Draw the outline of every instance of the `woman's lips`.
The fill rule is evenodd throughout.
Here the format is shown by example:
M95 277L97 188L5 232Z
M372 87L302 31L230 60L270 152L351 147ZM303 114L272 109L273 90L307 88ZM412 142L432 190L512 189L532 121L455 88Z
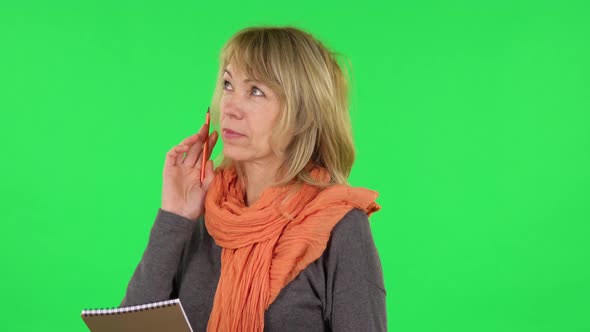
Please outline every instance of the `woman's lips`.
M223 138L226 139L235 139L240 138L246 136L236 132L229 129L223 129L222 132Z

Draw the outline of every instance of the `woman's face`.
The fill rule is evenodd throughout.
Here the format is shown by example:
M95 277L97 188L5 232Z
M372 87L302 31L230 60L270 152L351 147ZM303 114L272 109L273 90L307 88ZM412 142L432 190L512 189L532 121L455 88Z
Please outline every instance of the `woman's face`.
M223 142L223 155L235 161L266 161L275 157L270 146L270 135L280 110L280 102L277 97L269 87L257 81L245 81L250 79L229 64L226 68L222 78L223 92L220 104L220 117L221 135Z

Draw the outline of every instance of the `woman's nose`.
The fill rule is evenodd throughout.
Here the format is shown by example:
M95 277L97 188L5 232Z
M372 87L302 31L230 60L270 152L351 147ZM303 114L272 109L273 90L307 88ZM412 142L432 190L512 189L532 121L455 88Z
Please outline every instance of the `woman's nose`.
M243 108L244 103L241 101L239 96L231 95L233 96L227 96L222 104L222 113L227 117L242 118L244 113Z

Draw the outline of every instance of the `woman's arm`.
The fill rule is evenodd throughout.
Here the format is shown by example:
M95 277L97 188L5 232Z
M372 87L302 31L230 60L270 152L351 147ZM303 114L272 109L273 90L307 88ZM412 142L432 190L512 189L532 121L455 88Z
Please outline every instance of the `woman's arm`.
M361 210L353 209L333 228L329 248L329 255L327 266L327 289L328 295L327 308L328 320L333 331L364 331L368 332L379 331L387 331L386 302L386 294L381 263L373 238L367 215Z
M178 291L175 278L177 278L184 249L192 235L197 223L180 215L159 208L158 212L150 233L148 244L138 265L127 287L126 293L119 307L136 305L166 300L170 299Z

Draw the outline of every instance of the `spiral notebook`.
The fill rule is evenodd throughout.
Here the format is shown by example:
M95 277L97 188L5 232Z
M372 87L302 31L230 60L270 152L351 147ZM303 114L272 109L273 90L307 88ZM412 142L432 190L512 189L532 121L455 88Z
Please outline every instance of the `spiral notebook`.
M159 332L163 331L170 332L192 332L192 329L179 299L175 299L140 305L108 309L86 309L82 310L81 316L91 332L119 332L128 331Z

